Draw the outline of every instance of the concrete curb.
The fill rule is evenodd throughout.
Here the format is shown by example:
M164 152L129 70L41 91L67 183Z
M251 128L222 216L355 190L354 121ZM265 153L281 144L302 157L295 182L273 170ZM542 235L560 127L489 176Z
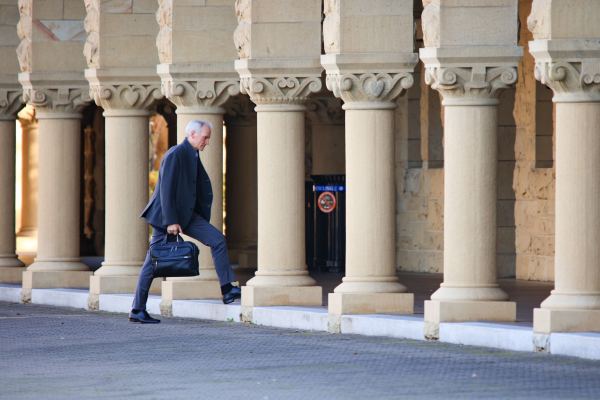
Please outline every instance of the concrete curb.
M278 306L274 307L254 307L252 311L252 323L259 325L292 329L298 329L312 331L327 331L328 323L328 313L326 308L292 307L287 307Z
M240 304L235 304L225 305L219 300L172 300L172 313L173 317L177 317L197 319L201 319L221 321L240 322Z
M14 303L21 303L21 285L0 284L0 301L4 301Z
M440 323L439 340L441 342L466 345L471 345L496 348L515 351L534 351L532 327L512 324L498 324L490 323L471 322L467 323Z
M390 315L344 315L341 319L341 334L356 334L370 336L379 336L419 340L425 340L424 335L424 322L422 316Z
M533 352L535 336L530 325L481 322L468 322L464 323L440 323L439 342L495 348L513 351ZM341 334L351 334L388 337L417 340L425 340L423 315L342 315L340 328ZM251 315L253 324L273 327L328 332L329 315L326 308L306 307L253 307ZM241 307L239 303L224 305L220 300L173 300L173 317L237 322L241 321ZM545 349L553 354L600 360L600 333L554 333L546 336L548 343ZM64 307L87 309L88 289L32 289L32 303ZM99 309L104 312L129 313L133 298L133 294L102 294L99 298ZM19 303L21 288L17 285L1 284L0 289L0 301ZM148 300L148 313L160 314L160 297L152 294Z

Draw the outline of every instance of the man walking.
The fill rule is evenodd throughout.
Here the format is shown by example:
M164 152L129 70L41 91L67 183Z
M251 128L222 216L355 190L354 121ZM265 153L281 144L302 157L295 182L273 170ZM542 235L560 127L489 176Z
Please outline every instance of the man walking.
M199 155L209 143L212 127L207 121L191 120L185 128L186 137L180 144L169 149L165 154L159 170L159 179L152 197L141 215L153 228L153 235L150 242L150 246L165 239L166 234L175 235L183 233L210 247L215 267L220 283L224 303L228 304L241 297L241 289L230 284L236 279L229 262L225 238L221 232L209 223L213 196L209 177L202 164ZM148 323L157 323L161 321L151 317L146 310L146 304L151 283L154 277L149 250L141 270L129 319L133 322Z

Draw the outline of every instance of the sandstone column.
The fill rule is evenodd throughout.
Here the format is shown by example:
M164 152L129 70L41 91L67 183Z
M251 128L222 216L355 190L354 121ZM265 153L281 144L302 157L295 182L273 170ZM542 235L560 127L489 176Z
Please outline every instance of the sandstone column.
M325 1L325 18L323 29L326 55L321 56L321 62L327 73L327 88L344 101L346 138L346 275L341 283L329 296L330 330L339 331L339 319L342 314L373 313L413 313L413 294L406 293L406 288L397 281L395 259L396 234L395 225L394 128L395 99L413 84L412 70L418 58L413 52L413 29L412 0L395 1L391 7L389 2L381 1L370 2L368 9L356 7L365 2L353 0ZM366 21L355 27L356 18ZM389 36L399 40L385 40ZM376 41L369 33L375 32Z
M20 73L19 78L24 88L24 100L36 107L39 124L39 144L42 149L39 156L39 166L38 248L36 258L23 274L22 301L27 302L31 300L31 290L35 288L62 287L87 287L91 271L79 260L80 210L80 143L81 139L80 122L81 115L77 111L88 98L87 91L84 87L39 88L35 83L35 75L28 73ZM62 98L71 99L64 104Z
M15 218L15 169L16 113L21 105L21 91L16 84L8 85L3 78L0 82L0 209L0 283L21 283L24 264L16 256Z
M177 121L178 143L185 139L185 127L190 120L205 120L213 125L210 144L200 155L203 164L210 178L213 191L213 200L210 223L222 231L223 223L223 121L225 110L223 106L230 96L239 94L239 79L233 67L235 51L231 44L231 36L236 26L233 3L220 6L192 5L169 1L161 1L156 16L160 28L156 41L160 62L157 71L162 80L163 93L177 106ZM220 299L222 296L210 249L198 242L200 249L200 276L191 278L169 278L162 283L162 293L161 312L165 315L172 314L172 301L176 299L196 299L209 298ZM197 23L202 18L210 18L213 22L209 25ZM173 36L179 37L186 34L186 40L173 41ZM173 20L180 22L174 25Z
M258 245L258 271L242 290L242 312L245 318L250 318L253 306L286 305L321 305L322 290L308 274L305 258L304 215L304 160L305 104L308 94L318 92L322 87L319 61L320 47L320 0L305 0L302 7L297 7L297 1L285 0L274 2L265 0L237 1L236 8L239 23L234 38L240 57L234 64L240 76L242 93L248 94L257 107ZM294 10L294 14L289 16L289 10Z
M419 53L426 68L425 82L441 93L444 108L444 146L444 282L425 304L425 336L437 338L440 321L491 320L514 321L516 317L516 303L507 301L509 297L498 286L496 276L496 231L497 109L499 92L517 80L516 66L523 51L517 46L517 2L512 0L500 1L492 7L486 0L460 0L450 4L434 0L426 6L422 18L425 46Z
M39 125L33 107L27 107L19 112L18 116L23 130L22 153L22 192L21 215L21 225L18 234L19 240L24 246L29 251L35 252L37 245L37 227L38 175L38 155L39 147L38 143L39 131Z
M126 8L116 2L101 2L97 0L86 0L85 28L87 33L84 54L88 67L85 72L94 101L105 110L106 197L105 258L101 268L90 278L89 309L101 308L101 295L105 293L133 293L148 246L148 225L139 216L148 201L148 170L149 110L162 95L160 91L160 81L155 69L158 59L154 46L158 28L155 19L156 6ZM150 291L156 294L160 289L160 280L155 280Z
M0 66L0 283L20 283L24 265L16 256L15 220L15 183L16 121L17 113L22 105L21 97L22 93L17 77L19 66L14 53L19 41L16 31L18 20L17 5L6 3L0 6L0 15L4 16L0 21L0 28L3 33L0 39L0 59L6 60Z
M80 227L80 142L81 138L80 123L80 111L89 101L87 86L83 76L83 60L78 57L84 45L75 38L77 30L70 31L74 36L61 34L67 28L84 27L73 23L83 10L82 5L66 5L56 14L38 2L20 1L19 5L20 19L17 29L21 41L16 51L20 65L19 81L23 88L23 100L35 108L39 126L39 182L37 218L38 222L38 244L37 257L23 274L22 301L31 301L32 290L36 288L65 287L87 287L91 273L86 265L80 262L79 253ZM53 45L49 45L49 38L54 38Z
M256 112L254 110L254 105L247 96L237 96L227 103L227 112L225 116L225 122L227 129L226 146L227 150L226 205L226 232L230 256L233 262L237 262L240 269L256 269L257 265L257 150Z
M579 3L534 1L528 24L535 40L531 42L529 48L536 61L535 74L537 79L551 88L554 93L553 101L556 105L556 191L555 288L547 299L534 312L534 331L544 336L552 332L575 331L600 331L600 212L598 197L600 190L600 60L600 27L597 23L597 17L600 13L600 3L589 1Z

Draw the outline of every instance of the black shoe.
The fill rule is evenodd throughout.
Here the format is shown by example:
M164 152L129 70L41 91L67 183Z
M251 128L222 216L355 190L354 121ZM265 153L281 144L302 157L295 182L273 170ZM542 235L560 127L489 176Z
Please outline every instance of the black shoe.
M150 316L146 310L137 311L135 312L132 310L129 315L129 321L134 322L145 324L147 323L150 324L160 323L160 320L154 318Z
M237 299L241 299L241 290L239 287L233 286L231 290L225 294L223 296L223 302L224 304L228 304L233 302Z

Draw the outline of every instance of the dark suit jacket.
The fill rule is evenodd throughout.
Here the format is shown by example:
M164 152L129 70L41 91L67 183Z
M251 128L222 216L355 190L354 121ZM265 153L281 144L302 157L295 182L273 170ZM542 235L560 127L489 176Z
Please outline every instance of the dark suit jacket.
M141 215L151 225L164 228L172 224L178 224L184 229L190 222L194 211L209 222L213 195L210 180L198 156L198 151L192 147L186 138L183 142L176 146L171 147L165 154L161 163L159 171L159 178L153 195Z

